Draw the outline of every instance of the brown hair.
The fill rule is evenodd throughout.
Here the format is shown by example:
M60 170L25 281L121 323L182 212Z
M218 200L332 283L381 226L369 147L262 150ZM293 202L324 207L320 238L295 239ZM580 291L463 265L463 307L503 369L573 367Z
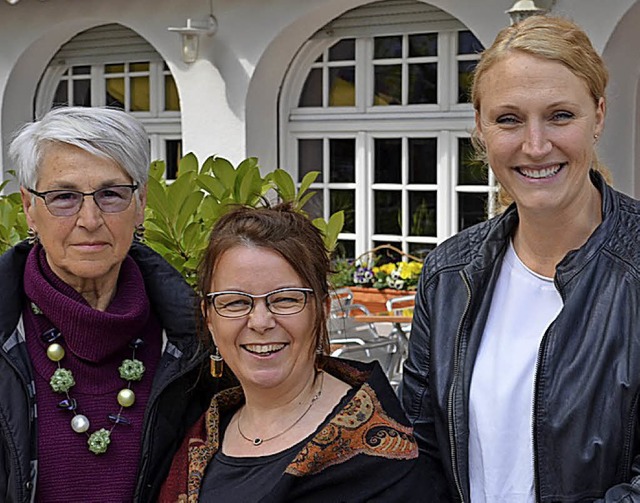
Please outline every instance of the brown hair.
M212 230L207 248L198 267L198 289L202 299L209 290L217 263L225 251L237 246L262 248L276 252L288 262L301 279L305 286L313 289L314 293L309 300L315 306L315 316L313 328L314 339L313 350L320 348L325 355L329 347L325 304L329 294L327 280L331 265L328 252L325 246L322 234L305 215L294 209L290 203L283 203L270 207L238 207L221 217Z
M559 62L569 69L572 73L584 81L597 107L600 98L605 97L605 92L608 81L608 72L602 58L595 50L587 34L575 23L567 19L559 17L535 15L528 18L514 25L503 28L498 34L491 46L483 52L480 60L474 72L474 79L471 91L471 99L476 113L480 113L481 99L480 84L484 75L498 62L513 52L517 51L548 60ZM474 129L472 140L477 152L477 157L487 164L485 147ZM599 162L594 147L593 168L601 173L610 182L609 170ZM501 204L513 201L502 189L498 197Z

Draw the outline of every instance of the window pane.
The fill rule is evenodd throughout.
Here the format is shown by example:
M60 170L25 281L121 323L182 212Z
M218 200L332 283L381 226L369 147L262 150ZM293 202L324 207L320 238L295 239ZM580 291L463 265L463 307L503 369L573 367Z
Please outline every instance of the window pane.
M301 107L317 107L322 106L322 68L315 68L310 70L309 74L305 82L301 95L299 105Z
M324 199L322 191L318 190L307 202L304 207L304 211L306 211L311 219L319 218L320 217L324 217L323 210L324 206L323 205Z
M437 138L415 138L409 140L408 144L409 148L409 183L414 184L437 184Z
M343 67L339 68L329 68L329 106L355 106L356 85L355 80L355 67Z
M311 171L319 171L320 173L315 182L323 182L323 139L300 139L298 142L298 182L301 182L304 176Z
M488 197L486 193L458 193L459 214L458 229L459 231L486 220L487 197Z
M402 74L401 65L384 65L386 66L377 65L374 69L374 105L396 105L401 104Z
M458 138L458 185L488 185L488 174L486 166L480 161L475 159L475 153L470 138Z
M351 240L338 240L336 247L333 253L333 257L351 258L355 258L355 242Z
M72 67L71 72L74 75L89 75L91 70L91 66L76 66Z
M430 34L409 35L409 57L420 57L437 56L438 50L438 33L428 33Z
M148 72L149 70L149 62L138 62L136 63L130 63L129 68L130 72L144 72L142 71Z
M483 49L483 47L479 40L469 31L459 31L458 34L458 54L473 54L480 53Z
M409 93L408 102L411 104L418 104L437 103L437 72L438 70L437 63L425 63L423 64L413 64L409 65Z
M401 234L401 191L374 191L374 212L375 210L374 232L380 234Z
M131 111L150 111L149 81L149 77L132 77L130 83L130 97L131 101L130 106Z
M180 111L180 106L179 97L176 84L172 76L167 74L164 78L165 90L165 95L164 99L165 107L165 111Z
M109 74L114 73L123 73L124 71L124 65L123 63L121 64L113 64L105 65L105 73Z
M90 80L86 80L73 80L73 105L78 106L91 106L91 101Z
M329 162L330 182L355 182L355 139L331 139L329 144L330 156Z
M374 59L395 58L400 58L402 55L402 36L388 36L384 37L374 37Z
M466 103L470 102L471 89L473 80L473 72L477 64L477 61L460 61L458 64L458 103Z
M374 183L401 183L401 158L402 154L401 139L375 139L374 179Z
M165 161L166 169L166 175L165 175L167 179L174 179L177 177L178 163L182 156L182 140L165 140L165 145L166 157Z
M332 214L340 210L343 210L345 219L344 223L343 232L348 232L352 233L355 232L355 190L334 190L336 189L330 191L330 213Z
M426 243L409 243L408 249L410 254L420 258L424 259L429 252L435 248L436 244Z
M338 42L332 46L329 50L329 61L344 61L355 60L355 39L343 39Z
M124 78L114 78L110 79L106 79L106 106L112 106L124 109L124 93L125 85Z
M53 101L52 108L62 105L67 106L68 104L68 80L61 80L58 84L54 96Z
M410 227L409 234L412 236L431 236L435 237L437 234L437 212L436 205L437 199L435 191L423 191L417 192L413 191L409 193L410 221Z

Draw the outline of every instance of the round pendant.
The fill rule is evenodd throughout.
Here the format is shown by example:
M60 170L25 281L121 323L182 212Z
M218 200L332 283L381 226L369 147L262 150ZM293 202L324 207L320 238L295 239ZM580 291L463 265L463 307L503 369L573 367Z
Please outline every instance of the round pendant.
M81 414L76 414L71 421L71 426L74 431L78 433L84 433L90 428L90 423L87 417Z
M52 362L57 362L63 359L65 355L65 350L59 343L53 343L48 346L47 351L47 356Z
M133 405L135 401L135 393L130 389L127 388L120 390L117 396L117 400L120 405L124 407L129 407Z
M260 438L255 438L253 441L253 445L256 446L258 446L262 444L263 442L264 441Z

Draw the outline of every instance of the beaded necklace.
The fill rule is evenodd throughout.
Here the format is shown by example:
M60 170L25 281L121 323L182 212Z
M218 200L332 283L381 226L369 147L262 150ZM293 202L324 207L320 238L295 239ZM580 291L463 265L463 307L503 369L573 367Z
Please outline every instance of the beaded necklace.
M119 391L116 398L120 407L117 413L111 413L107 416L112 425L109 429L101 428L90 433L88 431L91 425L87 416L79 413L77 400L71 397L69 391L76 383L72 371L62 367L60 362L64 359L66 352L62 345L63 339L61 332L55 327L47 330L40 336L47 346L46 354L49 360L56 363L57 367L50 380L51 389L57 393L63 394L67 397L58 403L58 408L70 411L73 415L70 424L74 432L87 435L88 450L97 455L105 453L111 441L110 436L116 425L120 424L129 425L130 421L122 414L124 409L132 406L135 402L135 394L131 387L133 381L140 381L144 375L145 369L144 364L135 358L136 350L144 344L143 340L139 338L134 339L129 345L132 350L132 355L130 359L124 359L118 370L121 379L126 380L126 386ZM42 311L35 304L31 303L32 312L37 315L43 315Z

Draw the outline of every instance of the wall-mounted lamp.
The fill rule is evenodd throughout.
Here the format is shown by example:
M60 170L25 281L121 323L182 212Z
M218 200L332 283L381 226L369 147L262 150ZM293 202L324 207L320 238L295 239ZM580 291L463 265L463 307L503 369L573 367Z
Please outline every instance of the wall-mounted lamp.
M8 4L13 5L17 4L20 0L5 0Z
M547 13L551 8L554 2L553 0L551 1L542 2L538 1L538 3L544 3L546 6L537 6L535 0L517 0L512 7L505 12L511 17L511 24L517 23L531 16L543 14Z
M217 22L214 16L210 15L205 22L194 22L188 17L186 27L169 27L168 30L181 34L182 48L182 58L184 62L189 64L195 62L198 56L199 42L199 38L203 35L211 36L217 31Z

